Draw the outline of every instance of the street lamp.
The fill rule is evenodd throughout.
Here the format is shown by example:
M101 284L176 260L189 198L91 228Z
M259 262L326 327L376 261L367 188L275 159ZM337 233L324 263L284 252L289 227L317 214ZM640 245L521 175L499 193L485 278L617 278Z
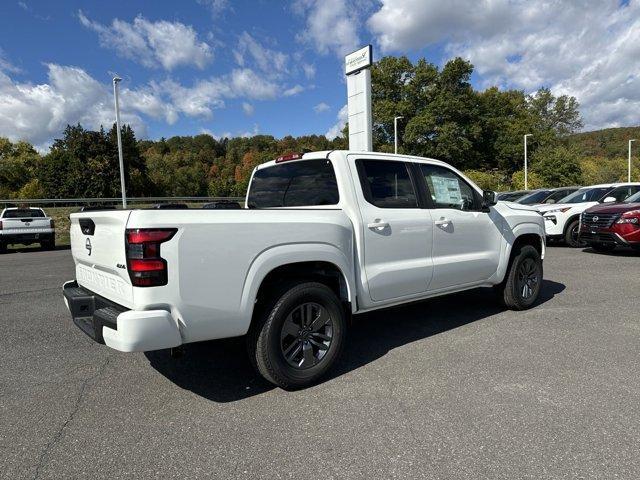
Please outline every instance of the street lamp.
M398 116L394 117L394 153L397 154L398 152L398 139L397 124L397 120L405 118L402 116Z
M525 134L524 137L524 186L525 190L528 190L528 173L527 154L527 138L533 134Z
M116 76L113 79L114 98L117 134L118 150L120 174L120 178L123 209L126 209L127 205L126 196L125 181L123 160L123 156L120 124L119 103L119 96L118 85L121 80L122 79Z
M628 143L628 182L631 182L631 143L636 141L636 139L630 139Z

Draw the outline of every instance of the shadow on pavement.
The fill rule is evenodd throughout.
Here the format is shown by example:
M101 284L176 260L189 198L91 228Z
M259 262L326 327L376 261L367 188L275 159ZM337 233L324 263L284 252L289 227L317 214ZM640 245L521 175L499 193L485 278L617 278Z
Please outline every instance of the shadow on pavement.
M629 247L616 247L616 249L610 252L599 252L591 248L587 248L583 249L583 252L594 255L608 256L621 257L635 257L640 258L640 251Z
M504 311L504 307L500 306L492 289L484 288L355 316L341 361L321 382L340 376L376 360L397 347L460 327ZM254 371L247 357L244 337L186 345L185 356L179 359L172 359L166 350L144 353L152 367L178 386L210 400L218 402L233 402L266 392L276 387L264 380ZM544 304L566 288L563 284L545 279L537 305Z

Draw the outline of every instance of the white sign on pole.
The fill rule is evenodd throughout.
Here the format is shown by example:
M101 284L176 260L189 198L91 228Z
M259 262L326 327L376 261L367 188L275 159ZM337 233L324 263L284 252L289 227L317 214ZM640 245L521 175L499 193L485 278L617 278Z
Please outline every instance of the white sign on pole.
M348 75L355 73L358 71L371 66L372 62L372 47L373 46L369 45L347 55L346 54L345 61L345 74Z
M372 151L372 115L371 92L371 72L369 68L372 63L372 47L369 45L350 54L345 57L345 72L347 76L348 113L349 135L349 149L359 151Z

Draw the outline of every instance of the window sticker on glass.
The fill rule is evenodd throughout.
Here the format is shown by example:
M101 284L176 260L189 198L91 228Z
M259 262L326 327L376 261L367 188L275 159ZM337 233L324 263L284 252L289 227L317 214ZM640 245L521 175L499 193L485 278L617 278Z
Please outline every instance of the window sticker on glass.
M462 205L462 197L458 179L436 176L435 175L431 177L433 188L434 201L439 204L447 204Z

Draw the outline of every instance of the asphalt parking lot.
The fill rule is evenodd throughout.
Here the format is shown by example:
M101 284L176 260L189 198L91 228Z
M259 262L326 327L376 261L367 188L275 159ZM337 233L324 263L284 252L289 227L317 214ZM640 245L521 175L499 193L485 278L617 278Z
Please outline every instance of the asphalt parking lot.
M498 308L490 291L479 290L358 317L343 362L324 383L302 391L288 392L267 385L250 368L241 339L194 344L181 360L171 360L166 352L122 354L94 343L73 325L61 297L61 283L74 277L70 251L12 253L0 256L0 473L1 479L158 477L265 478L629 478L640 478L640 311L638 307L640 254L628 252L604 255L558 247L548 249L542 298L533 310L515 313Z

